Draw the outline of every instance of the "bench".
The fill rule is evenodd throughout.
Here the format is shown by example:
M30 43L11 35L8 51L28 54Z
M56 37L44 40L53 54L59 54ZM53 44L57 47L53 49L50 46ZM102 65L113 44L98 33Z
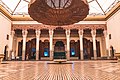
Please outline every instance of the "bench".
M4 54L0 54L0 62L1 64L4 57Z
M118 62L120 62L120 53L115 53L114 56L117 57Z

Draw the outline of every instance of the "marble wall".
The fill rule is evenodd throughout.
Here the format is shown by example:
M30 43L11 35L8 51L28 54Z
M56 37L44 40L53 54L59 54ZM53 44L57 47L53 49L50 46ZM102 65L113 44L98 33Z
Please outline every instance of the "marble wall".
M7 35L10 35L11 27L11 20L9 20L6 16L1 13L0 14L0 54L3 54L4 53L4 49L6 45L9 45L9 40L7 40Z
M111 34L111 39L109 39L109 44L113 46L115 50L116 53L120 53L120 10L119 10L107 20L107 26L108 34Z

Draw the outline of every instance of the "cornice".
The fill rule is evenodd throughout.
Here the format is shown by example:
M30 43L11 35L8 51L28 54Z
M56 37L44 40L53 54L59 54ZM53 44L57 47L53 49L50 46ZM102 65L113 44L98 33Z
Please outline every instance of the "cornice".
M12 21L35 21L28 15L13 15L12 17ZM104 15L99 15L95 16L88 16L82 21L105 21L106 16Z
M8 19L12 20L12 17L10 13L4 8L0 5L0 12L5 15Z
M90 29L94 30L99 29L107 30L107 28L106 24L76 24L67 26L62 26L60 27L66 30L75 29L81 30L86 29ZM31 29L36 30L40 29L38 30L43 29L53 29L51 30L58 28L58 26L51 26L40 24L13 24L12 26L12 30L18 30L16 29L22 30L26 30Z
M12 21L35 21L28 15L13 15L12 17Z
M119 10L120 10L120 2L118 2L106 15L106 20L107 20L112 16Z
M89 15L83 20L86 21L105 21L106 16L105 15L101 15L93 16L95 15L91 16L93 15L89 16Z

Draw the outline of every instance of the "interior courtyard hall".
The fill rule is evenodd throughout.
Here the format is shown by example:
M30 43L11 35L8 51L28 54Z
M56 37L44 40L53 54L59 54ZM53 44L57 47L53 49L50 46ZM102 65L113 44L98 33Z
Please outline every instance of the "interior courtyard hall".
M0 80L120 80L120 33L119 35L120 29L120 0L0 0Z

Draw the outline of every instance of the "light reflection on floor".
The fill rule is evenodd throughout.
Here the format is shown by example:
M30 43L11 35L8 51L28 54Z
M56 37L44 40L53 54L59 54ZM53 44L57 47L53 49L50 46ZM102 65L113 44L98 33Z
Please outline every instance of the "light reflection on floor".
M0 64L0 80L120 80L120 63L112 63L117 61L111 61L107 60L105 61L101 60L101 61L70 61L70 63L72 62L73 64L46 64L48 63L52 63L48 61L13 61L3 62L6 63L8 64Z

